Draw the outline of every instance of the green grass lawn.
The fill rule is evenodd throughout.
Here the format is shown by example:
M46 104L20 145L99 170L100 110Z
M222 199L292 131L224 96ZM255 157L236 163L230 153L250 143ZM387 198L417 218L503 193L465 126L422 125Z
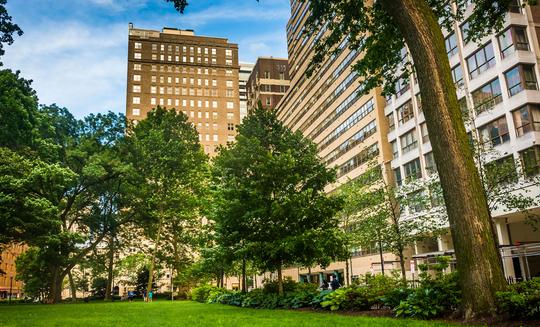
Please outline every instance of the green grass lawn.
M296 327L305 326L383 326L387 327L400 326L448 326L442 323L386 318L376 318L356 316L347 316L331 313L279 310L267 310L247 309L215 304L203 304L186 301L157 301L152 303L132 302L63 304L57 305L38 305L30 304L0 305L0 326L132 326L136 327L163 326L229 326L233 327L246 326L292 326Z

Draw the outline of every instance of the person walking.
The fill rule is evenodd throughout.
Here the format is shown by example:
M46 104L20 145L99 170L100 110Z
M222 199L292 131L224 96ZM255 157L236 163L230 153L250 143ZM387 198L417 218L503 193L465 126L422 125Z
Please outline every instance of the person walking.
M152 302L153 296L153 292L151 289L148 293L148 302Z
M324 279L323 279L321 284L320 287L321 290L327 290L329 289L329 285L327 281Z
M332 290L336 290L341 287L341 285L335 276L336 275L332 275L331 277L331 281L330 285Z

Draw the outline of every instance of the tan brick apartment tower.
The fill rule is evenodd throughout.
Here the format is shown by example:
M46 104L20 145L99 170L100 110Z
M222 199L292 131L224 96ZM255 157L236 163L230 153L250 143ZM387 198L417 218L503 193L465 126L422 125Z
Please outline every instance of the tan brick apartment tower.
M146 117L148 112L158 106L173 108L186 114L197 129L201 143L206 153L212 155L218 145L234 140L236 126L240 121L238 47L224 38L196 36L193 30L183 30L171 28L165 28L161 31L134 28L130 23L129 28L126 117L135 122Z
M268 57L259 57L252 71L247 84L248 107L248 111L257 107L260 100L263 107L267 109L274 109L286 92L289 86L288 61L287 59Z
M349 50L346 38L338 47L338 53L328 57L311 77L306 77L306 71L314 53L312 44L324 34L325 30L310 35L303 32L309 13L309 2L291 0L291 17L286 27L289 59L290 88L276 108L279 117L286 125L294 130L298 130L317 144L320 156L327 166L337 168L338 182L327 189L330 193L338 186L363 174L374 160L381 166L384 177L391 176L389 166L392 154L390 145L387 139L388 125L384 113L385 101L378 88L363 96L358 93L362 88L361 77L351 70L352 66L363 54ZM381 270L381 261L375 249L362 248L356 250L349 265L352 266L352 278L370 271L377 272ZM318 267L311 268L317 279L328 278L329 273L337 273L343 281L345 262L337 262L323 270ZM384 255L385 269L395 269L399 266L394 255L388 253ZM304 278L308 270L295 268L288 271L288 275L296 279Z

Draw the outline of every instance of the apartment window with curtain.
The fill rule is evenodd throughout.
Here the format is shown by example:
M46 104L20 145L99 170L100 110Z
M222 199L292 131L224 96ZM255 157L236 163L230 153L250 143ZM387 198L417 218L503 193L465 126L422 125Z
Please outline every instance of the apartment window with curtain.
M402 179L401 170L399 167L393 170L394 174L394 176L395 182L397 186L401 186L403 181Z
M521 26L510 26L498 36L499 43L502 57L504 58L513 53L517 50L529 51L529 46L527 37L526 32L526 28Z
M392 141L391 144L393 155L393 159L395 159L399 157L399 153L397 141Z
M400 142L401 140L401 149L403 154L404 154L413 150L417 148L418 144L415 131L413 128L413 130L409 132L402 136L401 137Z
M512 112L514 123L516 129L516 133L518 137L522 136L532 131L540 131L540 109L539 105L535 104L528 104Z
M492 43L490 41L488 44L467 58L467 63L469 71L470 78L473 79L477 77L484 72L491 68L495 66L495 57Z
M509 6L509 12L514 13L518 13L518 14L522 12L522 7L521 0L511 0Z
M522 151L519 153L522 169L523 174L527 177L531 177L540 174L540 146L537 145Z
M398 121L400 126L407 122L408 121L414 118L414 112L412 104L413 103L409 100L397 110L398 116Z
M533 65L518 65L505 73L506 82L509 94L510 97L515 95L526 89L532 90L536 90L538 89L536 76Z
M418 111L420 113L424 112L423 111L423 108L422 103L421 94L419 93L415 95Z
M397 82L395 88L396 92L396 96L398 96L398 97L402 95L410 89L410 83L403 78L400 78Z
M428 174L432 174L437 172L437 168L434 159L433 152L430 152L424 155L425 167Z
M508 142L510 139L506 118L507 117L503 116L483 126L478 129L480 134L481 142L489 145L493 147Z
M487 110L492 109L496 105L502 101L502 93L500 84L499 79L495 79L476 90L471 93L476 113L479 114Z
M461 32L463 41L464 41L464 44L468 44L469 42L468 40L467 42L468 33L470 28L468 20L467 22L463 23L460 27Z
M430 141L429 138L427 127L426 123L422 123L420 126L421 135L422 139L422 143L426 143Z

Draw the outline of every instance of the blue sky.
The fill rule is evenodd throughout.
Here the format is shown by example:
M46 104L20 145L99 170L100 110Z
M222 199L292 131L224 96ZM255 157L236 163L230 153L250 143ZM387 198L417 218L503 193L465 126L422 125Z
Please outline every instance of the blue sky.
M7 9L25 33L22 37L17 37L14 44L8 47L2 60L7 68L21 71L24 77L32 80L42 105L56 103L69 109L79 119L87 114L108 111L125 112L125 102L128 22L133 22L136 28L160 29L165 26L186 29L194 29L196 34L229 38L230 42L239 43L239 56L241 61L254 62L258 56L287 57L285 27L290 11L289 0L192 0L184 15L177 14L172 5L162 0L8 0Z

